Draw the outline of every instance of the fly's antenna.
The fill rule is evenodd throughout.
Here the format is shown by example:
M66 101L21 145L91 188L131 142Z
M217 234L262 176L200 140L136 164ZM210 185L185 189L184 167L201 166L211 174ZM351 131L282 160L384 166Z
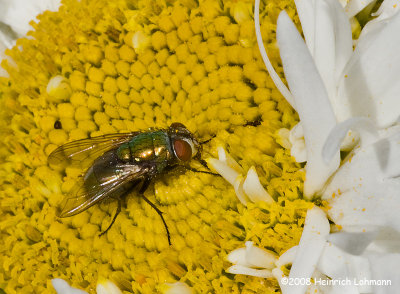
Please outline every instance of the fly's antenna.
M209 142L214 138L216 137L216 135L212 135L210 138L204 141L199 142L200 146L201 145L205 144Z

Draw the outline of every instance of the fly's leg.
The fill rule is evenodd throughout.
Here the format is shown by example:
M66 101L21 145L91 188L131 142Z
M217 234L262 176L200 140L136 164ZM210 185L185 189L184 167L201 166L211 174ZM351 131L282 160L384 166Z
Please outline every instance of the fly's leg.
M206 161L199 156L197 157L199 158L196 158L201 165L208 169L209 169L209 168ZM200 154L199 152L198 154Z
M204 171L198 170L189 166L185 166L185 169L195 172L199 173L212 174L210 175L220 176L219 174L207 171Z
M199 142L200 146L201 145L205 144L209 142L214 138L216 137L216 135L212 135L210 138L204 141Z
M121 200L122 199L118 198L118 204L116 212L110 224L105 231L101 232L99 235L99 237L105 234L111 227L114 223L118 215L121 211Z
M122 199L127 195L129 191L135 187L141 182L140 180L136 180L131 183L123 188L121 194L119 194L111 196L110 197L117 200L118 202L118 204L116 212L110 224L105 231L101 232L99 235L99 237L105 234L111 227L114 223L117 217L121 211L122 203Z
M209 169L209 168L206 161L205 160L201 158L201 153L199 152L192 158L196 160L203 166L207 169ZM195 169L191 167L187 167L185 166L186 169L196 172L204 173L214 175L220 175L218 174L206 171L202 171ZM211 140L212 138L210 139L203 142L207 142Z
M254 121L250 121L246 122L243 126L251 126L255 127L261 125L262 121L262 118L260 117L256 118Z
M146 178L143 182L142 186L139 192L139 193L143 198L158 214L160 216L163 223L166 229L168 241L169 245L171 245L170 237L170 233L169 232L168 227L164 219L162 214L163 214L148 198L144 196L144 193L148 187L150 183L150 179L148 178Z

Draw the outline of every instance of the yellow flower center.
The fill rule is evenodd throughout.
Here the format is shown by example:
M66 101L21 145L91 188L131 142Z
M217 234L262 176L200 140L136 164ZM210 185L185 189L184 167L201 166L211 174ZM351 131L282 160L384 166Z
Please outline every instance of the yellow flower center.
M224 1L147 1L65 0L58 13L45 12L30 34L32 38L18 40L17 46L8 52L16 64L2 63L11 76L0 79L0 126L3 144L0 148L0 201L1 255L0 288L9 293L42 293L51 287L50 279L57 277L70 281L72 285L93 292L99 275L112 280L123 290L141 293L153 293L165 283L184 282L199 292L226 293L270 288L271 292L278 288L276 281L238 275L234 276L223 272L230 264L224 259L229 252L242 246L247 239L279 254L298 243L306 211L312 204L301 199L304 173L286 150L277 143L279 129L293 127L298 121L297 115L276 89L267 74L256 44L250 2ZM277 202L270 205L259 203L243 206L237 199L233 188L220 177L190 172L168 175L157 181L145 194L163 212L171 234L172 246L168 245L164 226L156 212L133 191L126 199L126 203L112 228L102 238L97 235L107 227L116 208L116 202L106 202L73 217L60 219L55 216L56 208L82 171L71 166L62 171L55 171L47 165L47 155L58 146L70 141L103 134L134 131L151 127L165 128L174 121L183 123L202 141L217 136L204 146L203 157L216 156L217 145L223 145L246 171L254 164L263 185ZM262 32L272 61L281 73L277 48L274 42L276 17L283 7L294 15L294 4L290 1L272 0L262 8ZM264 122L258 127L242 126L260 116Z

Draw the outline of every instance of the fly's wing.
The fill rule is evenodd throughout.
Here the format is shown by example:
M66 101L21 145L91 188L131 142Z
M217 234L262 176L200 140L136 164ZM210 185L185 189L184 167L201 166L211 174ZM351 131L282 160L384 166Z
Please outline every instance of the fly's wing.
M122 144L127 142L140 132L131 132L133 133L111 134L85 139L70 142L63 145L54 150L48 157L48 163L51 165L67 166L68 165L77 165L83 167L81 168L89 167L93 161L107 151L116 148Z
M61 204L58 214L59 217L69 217L80 213L102 200L112 196L116 196L116 193L122 193L126 192L133 185L129 183L143 179L149 171L149 168L143 168L138 165L127 165L129 168L129 172L122 176L115 176L102 184L98 183L92 183L89 187L85 181L84 177L80 177L79 180L71 190Z

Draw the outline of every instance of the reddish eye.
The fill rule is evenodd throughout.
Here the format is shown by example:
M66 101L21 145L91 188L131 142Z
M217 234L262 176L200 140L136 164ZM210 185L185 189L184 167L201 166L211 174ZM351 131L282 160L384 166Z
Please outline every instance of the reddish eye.
M191 159L192 155L192 149L189 143L183 140L175 140L174 143L174 148L176 156L182 161L188 161Z

